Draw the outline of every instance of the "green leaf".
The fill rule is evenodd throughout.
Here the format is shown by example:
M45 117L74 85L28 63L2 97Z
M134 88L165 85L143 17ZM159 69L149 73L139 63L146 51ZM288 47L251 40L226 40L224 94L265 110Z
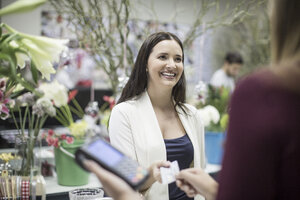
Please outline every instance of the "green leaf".
M5 42L2 42L11 35L9 34L5 34L1 36L0 41L0 46L2 47L4 45L7 45L3 43Z
M15 33L13 34L6 34L4 38L4 35L3 38L5 39L1 40L1 45L4 44L4 45L8 45L10 41L18 38L19 36L19 35Z
M8 61L9 63L10 70L9 71L9 75L14 77L15 75L16 77L16 59L12 58L14 57L14 53L13 55L9 54L9 55L1 53L0 54L0 59L2 59ZM4 70L3 72L5 72ZM9 56L10 55L12 56Z
M35 62L31 62L31 71L34 83L37 84L38 83L39 73L39 72L36 67L34 63Z

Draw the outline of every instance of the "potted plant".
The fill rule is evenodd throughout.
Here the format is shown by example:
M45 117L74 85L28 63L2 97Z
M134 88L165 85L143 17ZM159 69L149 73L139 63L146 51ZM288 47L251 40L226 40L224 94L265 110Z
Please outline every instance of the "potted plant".
M44 83L40 85L39 90L45 93L45 98L51 99L56 109L56 113L55 117L63 126L63 132L50 130L41 137L48 142L48 145L54 147L55 162L57 175L57 180L58 184L66 186L78 186L87 184L88 182L89 173L88 173L82 169L75 163L74 156L75 151L82 146L88 133L94 131L94 121L93 116L86 115L75 98L77 91L75 90L69 92L66 87L56 81L48 83ZM79 118L76 122L73 118L73 112ZM68 104L72 101L72 105Z
M70 186L79 186L88 184L89 173L84 170L78 165L76 163L74 159L74 155L77 149L84 143L84 139L88 128L88 125L83 119L72 124L69 130L63 133L55 132L51 129L47 132L43 133L42 137L47 141L48 145L54 147L55 161L56 170L57 176L57 181L59 185Z
M202 120L205 127L205 147L206 155L208 163L215 164L220 164L222 159L223 153L223 145L225 138L228 121L228 106L230 95L230 89L223 87L215 87L211 85L201 82L196 86L197 92L197 104L196 106L201 114Z

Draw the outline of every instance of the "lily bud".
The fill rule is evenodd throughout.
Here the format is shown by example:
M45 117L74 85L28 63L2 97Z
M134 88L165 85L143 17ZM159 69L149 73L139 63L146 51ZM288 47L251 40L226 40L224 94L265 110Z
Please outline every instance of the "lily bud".
M39 6L45 3L48 0L19 0L1 9L0 10L0 16L16 13L28 12L29 11L33 10Z

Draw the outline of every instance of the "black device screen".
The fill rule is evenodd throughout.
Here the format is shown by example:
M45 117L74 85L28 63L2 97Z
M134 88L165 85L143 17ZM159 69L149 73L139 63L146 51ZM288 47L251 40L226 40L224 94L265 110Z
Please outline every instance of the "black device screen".
M124 158L124 155L117 150L113 148L108 144L105 142L101 140L96 140L96 141L90 144L87 149L88 149L89 153L91 154L100 160L105 163L109 166L114 166L120 161Z

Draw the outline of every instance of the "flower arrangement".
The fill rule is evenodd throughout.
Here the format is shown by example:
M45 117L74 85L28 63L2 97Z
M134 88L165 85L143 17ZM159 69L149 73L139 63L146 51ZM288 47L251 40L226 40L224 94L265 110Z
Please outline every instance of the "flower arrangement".
M52 133L54 132L49 130L48 135L46 140L50 146L59 147L59 141L66 140L69 145L74 141L69 138L78 139L82 140L90 129L89 121L88 116L86 116L84 112L75 98L76 94L77 94L77 90L75 90L68 92L67 88L61 84L56 81L54 81L50 83L44 83L40 85L39 90L46 94L42 97L46 100L47 99L52 101L54 106L56 109L56 113L55 117L62 125L68 129L67 133L59 135ZM75 122L73 118L73 112L80 119ZM70 105L71 100L74 106Z
M69 133L65 133L59 134L60 133L55 133L55 131L51 129L46 132L45 131L42 135L42 138L45 139L49 146L52 146L56 148L59 148L63 142L64 142L68 144L73 144L74 140L83 140L85 136L88 131L89 127L87 122L83 120L79 120L71 125L69 128L70 132Z
M43 133L42 136L43 139L47 139L46 140L49 146L53 146L57 148L59 147L62 141L66 141L68 144L72 144L74 140L73 137L66 134L59 134L59 135L54 133L54 132L51 128L47 133Z
M215 87L209 84L206 84L200 81L196 86L197 102L196 106L201 114L206 131L219 132L225 132L227 127L229 117L228 116L228 106L230 95L230 90L224 87Z
M43 92L39 86L41 81L46 80L50 80L50 75L55 73L52 63L57 62L62 51L66 49L67 40L63 40L31 35L19 32L6 24L0 23L0 62L1 66L0 71L0 116L2 120L12 117L20 136L29 138L26 147L24 157L20 174L25 176L30 174L30 169L34 161L33 149L40 131L48 116L56 116L56 109L53 103L55 99L47 98L47 93ZM45 0L35 0L29 1L19 0L5 7L0 10L0 16L20 12L29 11L46 2Z

